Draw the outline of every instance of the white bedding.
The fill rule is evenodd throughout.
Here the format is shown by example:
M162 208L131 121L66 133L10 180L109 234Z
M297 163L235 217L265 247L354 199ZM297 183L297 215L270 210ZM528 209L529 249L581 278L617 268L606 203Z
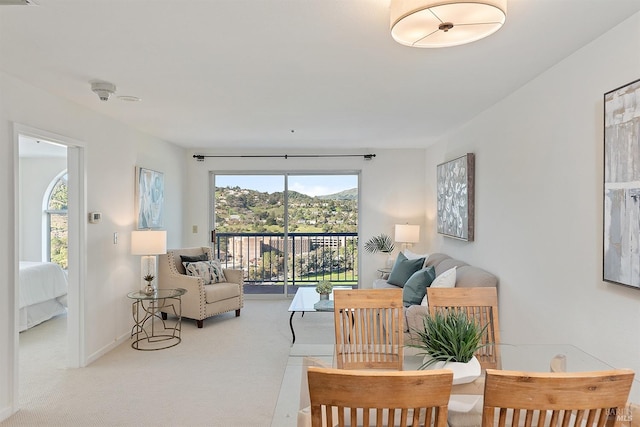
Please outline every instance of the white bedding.
M23 331L55 316L66 312L67 279L66 274L56 263L21 261L19 277L20 281L19 298L19 330Z

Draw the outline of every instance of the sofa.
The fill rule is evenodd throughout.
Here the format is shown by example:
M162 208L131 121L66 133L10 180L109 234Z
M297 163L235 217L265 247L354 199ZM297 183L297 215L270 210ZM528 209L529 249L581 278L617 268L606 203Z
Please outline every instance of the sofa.
M195 257L202 257L208 260L213 260L212 250L208 247L193 247L195 248L171 249L159 257L158 287L162 289L183 288L188 291L182 297L182 317L196 320L197 328L202 328L204 319L226 312L235 311L236 317L240 315L240 311L243 306L244 295L243 286L244 282L242 270L223 269L225 281L208 284L200 277L188 276L180 256Z
M453 258L443 253L434 253L427 256L422 267L434 267L436 278L456 266L455 287L486 287L490 286L494 287L498 287L498 278L494 275L480 268L472 266L462 261ZM411 305L405 308L405 335L404 340L405 344L410 344L414 342L411 332L412 331L423 327L423 319L428 313L428 305ZM382 278L376 279L373 284L373 288L379 289L384 288L397 288L398 286L388 282L388 275Z

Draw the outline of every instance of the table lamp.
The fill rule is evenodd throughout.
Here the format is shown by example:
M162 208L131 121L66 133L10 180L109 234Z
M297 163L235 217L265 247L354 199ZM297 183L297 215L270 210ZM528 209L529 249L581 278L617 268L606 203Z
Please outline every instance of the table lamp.
M166 230L140 230L132 232L131 241L131 251L132 255L141 255L141 270L142 290L147 283L144 279L145 276L150 275L154 276L152 283L153 288L157 288L156 283L156 255L166 254Z
M407 248L408 244L411 244L419 242L420 232L420 225L399 224L395 224L395 241L403 244L403 250Z

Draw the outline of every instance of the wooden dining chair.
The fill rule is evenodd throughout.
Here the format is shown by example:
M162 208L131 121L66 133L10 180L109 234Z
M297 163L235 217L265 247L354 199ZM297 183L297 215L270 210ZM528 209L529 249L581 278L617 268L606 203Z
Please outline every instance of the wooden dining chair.
M334 290L334 316L336 347L336 367L344 369L389 369L402 370L404 350L403 339L403 314L402 289L370 289Z
M588 427L593 426L603 427L619 425L622 418L618 414L624 414L634 375L633 370L623 369L606 371L571 373L534 373L488 369L486 373L482 422L482 427L497 426L501 427L510 426Z
M475 355L483 369L489 368L494 369L501 367L500 358L500 333L497 294L497 289L493 287L473 287L469 288L427 288L429 309L431 315L443 310L457 310L465 312L469 318L476 319L481 328L485 328L482 340L483 346L476 351Z
M363 371L313 367L308 367L308 378L312 427L335 426L368 426L373 425L447 427L447 407L452 387L453 373L449 370L405 371Z

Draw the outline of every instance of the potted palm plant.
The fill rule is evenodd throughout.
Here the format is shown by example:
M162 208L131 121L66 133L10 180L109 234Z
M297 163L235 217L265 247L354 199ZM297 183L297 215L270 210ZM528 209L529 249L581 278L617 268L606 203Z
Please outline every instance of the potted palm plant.
M477 378L481 372L480 364L474 354L479 349L486 345L482 343L482 338L488 325L482 327L473 319L469 318L465 312L451 309L444 312L437 312L432 316L425 316L423 329L414 330L417 343L408 345L423 351L418 354L424 356L424 360L419 369L450 369L454 371L454 384L460 384L470 382Z
M378 253L378 252L386 254L387 256L385 267L390 267L393 263L391 256L391 254L395 248L394 242L390 236L386 234L382 233L369 239L364 245L365 252L374 253Z

